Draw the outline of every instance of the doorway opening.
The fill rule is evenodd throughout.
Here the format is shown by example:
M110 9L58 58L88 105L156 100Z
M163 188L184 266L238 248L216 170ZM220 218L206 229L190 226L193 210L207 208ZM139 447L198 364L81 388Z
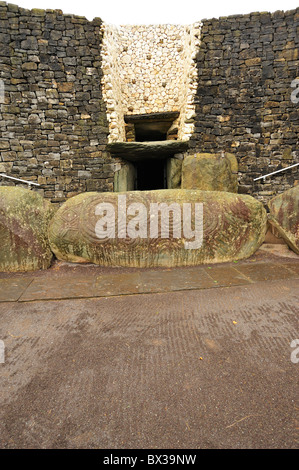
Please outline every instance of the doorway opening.
M169 140L178 140L178 122L179 112L175 111L169 112L134 115L124 115L126 135L126 141L130 142L134 141L139 142L147 142Z
M125 126L125 142L115 142L108 144L110 152L113 145L113 156L124 158L126 162L119 171L115 172L115 181L114 185L115 191L147 191L163 189L173 189L177 187L177 183L174 183L173 175L174 171L177 167L177 160L172 157L176 154L186 150L186 143L178 140L179 115L178 111L156 113L129 115L124 116Z
M156 121L158 122L153 122L135 123L135 141L140 142L158 141L167 140L167 131L169 130L171 123L167 122L163 122Z
M152 159L150 160L143 160L135 164L136 172L136 190L144 191L145 190L167 189L166 164L167 159Z

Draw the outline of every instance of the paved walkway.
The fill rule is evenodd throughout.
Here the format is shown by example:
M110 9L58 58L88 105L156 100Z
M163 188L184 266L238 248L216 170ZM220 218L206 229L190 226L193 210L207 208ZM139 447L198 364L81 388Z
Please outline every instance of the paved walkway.
M165 269L152 269L102 268L90 265L85 266L56 263L53 268L43 272L28 273L19 275L3 275L0 279L0 302L24 302L40 300L50 300L105 297L124 295L140 294L205 289L243 285L269 280L299 279L299 259L291 259L260 254L259 256L244 261L214 265Z
M193 268L145 270L113 269L57 263L49 270L26 274L0 274L0 339L5 348L5 360L0 365L0 448L54 448L134 449L269 448L298 448L298 356L292 344L298 338L299 260L259 254L243 262Z
M0 448L49 448L152 449L251 448L298 448L298 365L291 361L292 341L298 337L298 315L299 293L297 278L253 283L237 286L154 294L120 296L103 298L1 303L0 339L5 343L5 363L0 365Z

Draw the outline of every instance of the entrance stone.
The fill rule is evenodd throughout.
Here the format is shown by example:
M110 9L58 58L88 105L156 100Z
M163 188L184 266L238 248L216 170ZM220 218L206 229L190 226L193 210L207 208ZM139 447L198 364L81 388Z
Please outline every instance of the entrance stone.
M86 193L73 197L61 206L50 223L49 238L52 249L58 259L73 262L90 262L104 266L151 267L163 266L168 267L206 264L244 259L252 255L260 246L264 240L267 227L267 214L262 204L251 196L220 192L177 189L179 190L137 191L122 193ZM169 233L165 235L166 227L162 222L161 210L157 231L152 230L153 207L157 208L157 203L160 209L166 210L166 221L169 225ZM202 242L193 244L194 248L187 248L185 243ZM186 206L190 211L191 216L188 223ZM198 217L200 207L202 207L202 218ZM200 224L202 220L202 236L200 233ZM143 210L144 220L138 207Z

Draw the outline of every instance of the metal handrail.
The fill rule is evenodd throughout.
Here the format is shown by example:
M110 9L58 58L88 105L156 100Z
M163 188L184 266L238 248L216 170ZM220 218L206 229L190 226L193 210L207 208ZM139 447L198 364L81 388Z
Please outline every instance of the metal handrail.
M265 181L265 178L272 175L280 172L285 171L289 169L299 165L299 163L297 163L295 164L282 169L276 171L260 177L254 179L254 181L261 180L259 179L264 179Z
M17 178L9 176L5 174L0 173L0 176L6 178L10 179L24 183L28 184L30 186L32 185L39 186L41 185L30 181L29 181Z

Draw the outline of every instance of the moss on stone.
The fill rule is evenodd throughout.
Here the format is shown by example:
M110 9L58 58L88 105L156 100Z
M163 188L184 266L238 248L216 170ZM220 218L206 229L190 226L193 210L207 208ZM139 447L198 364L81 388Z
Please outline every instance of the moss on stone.
M299 185L298 185L286 191L271 199L268 204L270 210L269 221L278 231L281 236L292 250L299 255Z
M233 154L226 153L222 155L218 154L198 153L196 154L186 156L183 162L182 171L182 189L196 189L210 191L217 191L238 192L238 178L237 174L238 170L238 164L236 158Z
M3 187L0 187L0 238L1 242L0 255L0 271L5 272L29 271L49 268L53 255L51 252L47 235L48 224L55 212L54 206L48 201L44 199L37 193L33 191L19 187Z

